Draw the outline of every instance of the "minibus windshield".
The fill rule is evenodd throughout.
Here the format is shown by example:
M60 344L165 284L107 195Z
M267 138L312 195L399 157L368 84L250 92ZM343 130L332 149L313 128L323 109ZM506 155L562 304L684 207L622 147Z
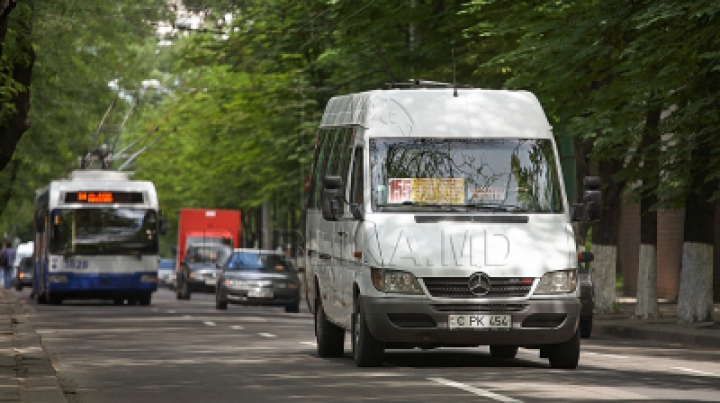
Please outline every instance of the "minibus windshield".
M372 180L373 211L436 211L546 213L561 213L563 209L559 180L552 141L545 139L450 139L428 138L378 138L370 140L370 157Z

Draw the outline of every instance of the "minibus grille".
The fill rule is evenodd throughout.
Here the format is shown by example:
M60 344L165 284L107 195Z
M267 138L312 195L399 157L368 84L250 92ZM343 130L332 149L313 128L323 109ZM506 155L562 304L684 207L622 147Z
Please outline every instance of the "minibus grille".
M521 312L527 309L528 304L437 304L433 305L433 309L439 312Z
M495 298L518 297L524 297L528 295L533 285L529 284L521 278L490 278L491 287L489 292L483 296L477 296L470 291L469 284L469 278L465 277L427 277L422 279L429 292L433 297L444 298Z

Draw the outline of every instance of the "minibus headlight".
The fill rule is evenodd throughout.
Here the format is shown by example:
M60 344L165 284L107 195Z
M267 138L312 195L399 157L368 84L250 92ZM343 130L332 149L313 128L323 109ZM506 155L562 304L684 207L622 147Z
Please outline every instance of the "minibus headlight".
M371 271L372 280L373 284L378 291L388 293L411 294L425 294L417 279L412 273L396 270L390 270L378 268L372 268Z
M556 271L545 273L539 282L534 294L538 295L559 294L565 294L574 292L577 285L577 270L562 270L560 271Z

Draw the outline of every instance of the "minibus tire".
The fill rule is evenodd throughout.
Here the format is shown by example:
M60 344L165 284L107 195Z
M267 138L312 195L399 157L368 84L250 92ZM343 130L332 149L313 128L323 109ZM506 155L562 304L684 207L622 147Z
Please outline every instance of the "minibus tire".
M592 332L593 322L593 318L594 317L590 316L588 318L580 319L580 334L582 338L590 338Z
M358 367L375 367L382 366L384 358L384 343L376 338L371 334L367 325L361 303L358 312L354 313L352 318L351 335L352 341L353 355L355 362Z
M518 350L518 346L509 346L491 345L490 348L491 357L496 358L510 359L516 357Z
M579 331L576 331L572 338L565 342L553 345L549 355L549 360L551 368L560 369L576 369L578 364L580 353L580 338Z
M149 306L151 303L152 298L152 294L150 293L147 293L143 294L138 297L139 305L144 306Z
M315 326L318 355L323 358L341 357L344 353L345 330L329 321L325 315L323 305L319 299L316 303Z

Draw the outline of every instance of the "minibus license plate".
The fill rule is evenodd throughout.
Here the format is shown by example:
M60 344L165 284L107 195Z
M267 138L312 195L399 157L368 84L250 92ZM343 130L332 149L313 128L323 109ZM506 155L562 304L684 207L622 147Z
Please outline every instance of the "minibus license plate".
M471 314L467 315L449 315L448 325L450 330L466 329L475 330L509 330L511 327L511 315L484 315Z
M215 279L206 279L205 281L206 285L211 286L215 286L217 282L217 280Z

